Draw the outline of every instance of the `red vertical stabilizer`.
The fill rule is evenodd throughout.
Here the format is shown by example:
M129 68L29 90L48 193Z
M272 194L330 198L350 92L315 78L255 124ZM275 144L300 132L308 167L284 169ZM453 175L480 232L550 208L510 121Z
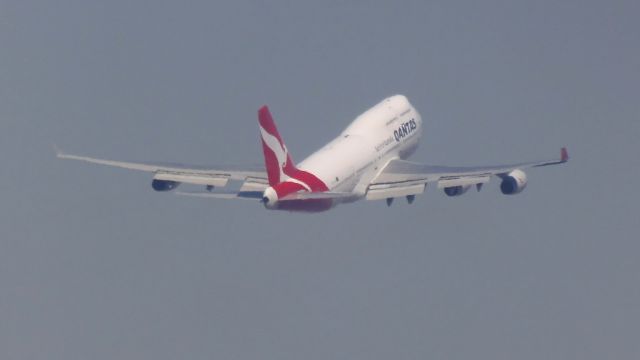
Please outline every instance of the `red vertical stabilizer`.
M296 169L285 145L277 129L270 112L266 105L259 109L258 114L263 151L269 184L273 186L285 180L285 174L293 174Z

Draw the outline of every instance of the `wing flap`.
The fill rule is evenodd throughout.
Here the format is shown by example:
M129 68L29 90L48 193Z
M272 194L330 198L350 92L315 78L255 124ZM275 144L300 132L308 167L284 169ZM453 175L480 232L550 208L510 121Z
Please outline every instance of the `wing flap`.
M482 175L462 177L445 178L438 181L438 186L437 184L438 189L456 186L466 186L482 184L486 183L490 181L490 174Z
M411 184L386 184L374 185L370 186L367 192L366 197L367 200L380 200L389 198L400 197L411 195L415 195L422 194L426 187L426 183L422 182L419 182Z
M217 187L223 187L227 185L230 177L229 175L224 175L201 173L180 172L172 171L166 171L162 170L155 173L154 178L156 180L173 181L182 183L186 183L198 185L209 185Z

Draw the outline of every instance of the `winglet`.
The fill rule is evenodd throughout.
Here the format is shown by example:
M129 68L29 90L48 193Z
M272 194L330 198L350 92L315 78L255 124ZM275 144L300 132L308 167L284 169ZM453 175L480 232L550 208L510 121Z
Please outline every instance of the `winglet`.
M563 162L567 162L569 159L569 155L567 150L566 147L562 147L561 150L561 156L560 160Z
M62 150L54 143L52 145L54 152L55 150L56 157L60 158L60 157L64 156L64 154Z

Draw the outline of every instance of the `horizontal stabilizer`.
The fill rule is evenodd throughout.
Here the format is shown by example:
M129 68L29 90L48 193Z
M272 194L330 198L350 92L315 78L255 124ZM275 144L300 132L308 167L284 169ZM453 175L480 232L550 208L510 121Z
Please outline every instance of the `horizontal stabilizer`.
M268 186L269 188L268 180L264 178L254 178L248 177L241 186L240 191L257 191L264 192L264 191Z
M280 201L291 201L300 200L323 199L344 199L351 198L355 199L361 196L355 193L335 192L299 192L287 195L284 197L277 200Z
M195 197L205 198L220 199L239 199L254 200L258 200L262 199L263 192L253 191L241 191L239 192L176 192L175 194L177 195Z

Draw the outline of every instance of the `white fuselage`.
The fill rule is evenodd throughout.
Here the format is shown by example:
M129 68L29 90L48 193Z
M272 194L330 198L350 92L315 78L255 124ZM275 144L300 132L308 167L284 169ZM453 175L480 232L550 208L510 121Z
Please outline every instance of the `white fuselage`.
M368 185L378 174L390 160L398 158L404 159L411 155L417 147L421 136L422 128L422 120L420 115L404 95L395 95L384 100L357 117L339 136L301 162L297 167L315 175L326 184L330 191L339 192L352 192L356 195L364 196Z

